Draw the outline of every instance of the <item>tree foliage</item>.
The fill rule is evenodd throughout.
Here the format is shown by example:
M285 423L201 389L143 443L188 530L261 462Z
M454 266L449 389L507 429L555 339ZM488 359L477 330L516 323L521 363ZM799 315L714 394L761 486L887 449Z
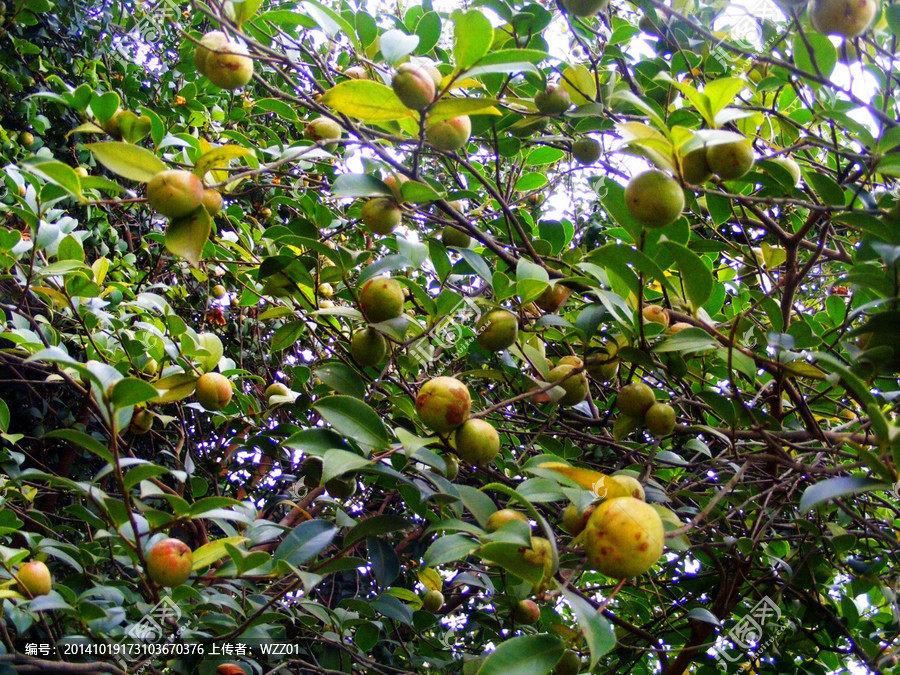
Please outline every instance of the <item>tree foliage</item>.
M864 31L816 4L814 27L803 2L586 2L365 3L278 0L211 3L6 0L0 12L0 154L2 364L0 522L1 669L64 672L104 671L264 673L279 665L297 673L562 673L579 658L581 672L888 672L897 660L898 372L900 209L895 181L900 172L900 4L883 2ZM646 499L665 526L665 551L649 571L624 580L605 575L601 518L579 535L592 502L633 494ZM193 550L188 581L161 587L180 574L147 574L149 551L170 536ZM454 377L468 388L472 409L427 409L455 402L452 380L421 388L436 377ZM177 205L159 173L189 171L209 189L201 206L193 177L180 173ZM114 651L138 644L164 646L156 656ZM264 654L269 642L291 644L289 655ZM147 642L133 630L158 618ZM27 644L53 644L51 653L27 652Z

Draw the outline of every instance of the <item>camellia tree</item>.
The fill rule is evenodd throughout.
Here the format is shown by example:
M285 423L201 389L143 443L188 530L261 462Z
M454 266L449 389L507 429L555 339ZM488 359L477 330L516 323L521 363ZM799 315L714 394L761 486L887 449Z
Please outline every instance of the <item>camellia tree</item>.
M235 2L4 0L0 13L2 398L0 402L0 671L19 672L574 674L579 673L887 673L898 665L898 374L900 370L900 77L900 4L886 0L702 1L489 0L412 4L318 0L247 0Z

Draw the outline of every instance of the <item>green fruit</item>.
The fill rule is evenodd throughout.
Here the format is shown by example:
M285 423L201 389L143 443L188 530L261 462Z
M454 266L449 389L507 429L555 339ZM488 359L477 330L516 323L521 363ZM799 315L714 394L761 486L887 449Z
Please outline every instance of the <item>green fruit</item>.
M211 189L205 189L203 193L202 204L211 217L217 215L223 209L223 199L221 194L217 190Z
M382 334L375 330L370 328L365 328L358 331L352 336L349 347L350 353L355 362L363 367L373 366L381 363L387 353L388 345L387 341Z
M542 589L551 581L556 571L554 565L552 547L551 543L545 538L537 536L531 536L531 549L523 551L523 558L526 562L543 567L542 579L537 588Z
M423 424L434 431L443 434L448 433L465 422L469 417L471 406L471 398L467 387L454 377L441 376L431 379L420 388L415 401L416 412Z
M552 675L577 675L581 672L582 666L581 660L578 654L571 649L567 649L552 671Z
M436 92L440 92L442 86L443 80L443 76L436 66L428 64L427 65L423 65L420 67L428 73L435 85Z
M321 481L323 469L323 460L317 456L307 456L300 465L298 472L303 477L305 485L310 488L318 487Z
M701 147L687 153L681 160L681 177L685 183L693 185L700 185L706 182L712 178L713 174L707 162L707 155L705 147Z
M500 447L500 438L495 428L489 423L480 419L473 419L465 422L457 428L454 438L456 451L460 459L476 466L485 466L491 463L499 453Z
M656 401L654 392L649 386L642 382L635 382L622 387L619 391L617 398L617 406L622 413L630 417L637 419L641 419L646 412Z
M596 162L601 157L601 144L595 139L588 137L583 137L576 141L572 145L572 153L574 158L582 165L590 165Z
M639 481L632 476L620 474L614 474L610 478L623 487L629 494L631 496L642 501L645 501L645 492L643 487Z
M796 186L801 181L801 170L797 162L789 157L775 157L769 159L769 161L780 166L789 172L793 181L792 185Z
M518 320L516 315L506 310L497 309L489 312L480 319L476 325L479 332L476 339L479 345L490 352L500 352L515 343L518 336Z
M432 76L424 67L405 62L399 66L391 82L392 89L403 104L408 108L421 111L428 107L434 101L436 94L435 82Z
M550 371L547 376L548 382L553 383L559 382L559 386L563 388L565 392L564 396L558 401L559 405L564 406L572 406L578 404L587 397L589 390L587 375L583 371L571 376L571 373L577 368L569 363L557 366Z
M206 63L209 56L212 51L216 51L228 43L228 38L226 34L220 31L212 31L205 34L201 39L194 52L194 63L196 68L202 75L206 75L207 71Z
M270 399L275 396L280 396L282 397L290 395L290 391L287 386L280 382L276 382L269 385L264 392L264 397L271 406Z
M224 286L217 284L211 290L211 295L216 299L220 299L224 297L228 293Z
M455 455L445 454L442 457L445 463L445 468L443 474L447 480L452 481L458 476L459 470L459 463Z
M232 389L231 382L225 377L218 373L207 373L200 376L196 383L195 396L198 402L206 411L216 411L221 409L228 405L232 397Z
M664 527L660 516L652 506L632 497L618 497L602 502L591 516L586 526L584 544L588 561L593 568L610 577L618 579L630 578L642 574L651 568L662 555L664 538Z
M396 280L385 277L374 277L364 283L359 292L359 307L368 322L378 323L398 317L402 314L405 298L402 287Z
M339 476L326 481L324 486L329 495L335 499L340 500L346 500L353 496L357 490L357 480L351 475L346 476Z
M666 404L660 403L655 403L645 412L644 423L648 430L656 437L662 437L670 435L673 431L675 426L676 413L674 408Z
M750 141L745 139L728 143L712 145L707 148L706 158L709 168L723 180L734 180L740 178L750 171L754 163L753 149Z
M386 197L376 197L368 200L364 205L361 211L361 221L371 232L383 235L389 235L402 221L402 211L393 199Z
M158 362L151 357L146 360L144 364L141 368L141 373L148 376L152 377L156 375L158 371Z
M465 146L471 136L471 120L467 115L463 115L427 124L425 131L426 140L435 148L445 151L455 151Z
M574 367L572 368L582 368L584 364L583 360L579 357L572 355L567 355L562 357L557 361L556 366L560 366L569 365Z
M574 537L580 534L584 529L588 520L596 507L593 504L588 506L582 513L579 513L575 505L570 503L563 512L562 521L563 529L569 534Z
M569 92L558 85L548 85L545 91L537 93L534 98L535 105L540 112L545 115L558 115L563 113L568 110L571 105L571 98Z
M518 601L513 613L513 617L517 623L528 625L532 625L536 623L540 620L540 609L536 603L529 599Z
M629 181L625 191L626 206L633 217L646 228L661 228L675 222L683 211L685 204L683 191L679 183L664 173L657 170L648 170L636 176Z
M867 31L878 12L879 4L878 0L812 0L809 6L809 14L811 22L814 28L821 33L832 35L838 35L848 38L856 37Z
M468 248L471 243L471 236L451 226L445 226L443 229L441 234L442 242L446 247Z
M434 590L430 590L422 597L422 606L423 610L431 613L438 612L444 604L444 596L440 591Z
M326 117L319 117L309 122L304 129L304 134L307 139L316 142L323 142L324 147L329 148L333 147L337 144L329 141L336 141L340 139L342 135L342 127L335 121Z
M199 178L189 171L181 170L165 170L153 176L147 184L146 190L148 203L155 211L169 218L176 219L186 216L202 205L204 194L203 185Z
M527 517L523 514L517 511L510 509L501 509L491 514L486 523L486 531L493 532L499 529L508 523L514 521L519 521L528 523Z
M135 411L132 417L129 429L133 434L140 435L148 433L152 427L154 420L154 416L148 411L142 408Z
M610 0L563 0L563 8L571 15L584 18L591 17L606 9Z
M18 141L21 146L27 149L34 145L35 139L33 134L29 132L21 132L18 137Z
M332 285L326 282L318 285L317 290L317 295L323 298L330 299L333 295L334 291Z
M245 86L251 80L254 70L254 65L246 46L232 42L226 42L216 45L216 50L208 53L204 62L206 71L205 75L212 83L221 88L232 90Z

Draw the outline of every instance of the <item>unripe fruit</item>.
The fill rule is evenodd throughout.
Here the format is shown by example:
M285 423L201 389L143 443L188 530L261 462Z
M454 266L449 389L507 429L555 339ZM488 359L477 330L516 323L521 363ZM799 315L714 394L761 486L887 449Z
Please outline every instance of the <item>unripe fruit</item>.
M463 147L469 140L471 133L471 121L467 114L427 124L425 131L425 137L432 146L440 150L453 151Z
M16 574L21 589L26 592L25 594L32 598L50 593L52 586L52 578L49 570L45 563L38 561L33 561L20 565Z
M355 362L363 367L367 367L376 365L382 361L387 353L388 345L386 340L382 334L370 328L366 328L356 332L351 338L349 347L350 353Z
M544 129L547 125L548 121L547 117L539 116L528 119L523 123L517 123L508 129L509 133L514 137L524 139L529 137L535 133Z
M223 209L223 199L221 194L216 190L207 188L203 191L202 204L210 216L212 217L218 214Z
M591 17L602 11L608 6L609 0L563 0L563 8L571 15L584 18Z
M193 557L191 549L182 541L172 538L168 538L156 543L146 556L147 572L153 582L163 587L173 587L183 584L189 577L192 571Z
M501 509L491 514L488 519L486 525L487 532L493 532L499 529L509 522L516 520L523 522L528 523L527 517L523 514L517 511L508 509Z
M439 93L441 89L443 81L443 76L436 66L428 64L427 65L423 65L420 67L428 73L435 85L436 92Z
M529 599L519 601L514 610L513 615L516 622L526 625L532 625L536 623L540 620L540 609L536 603Z
M708 146L706 156L709 168L723 180L734 180L740 178L750 171L754 163L752 144L749 140L744 139L728 143Z
M431 613L438 612L444 604L444 596L440 591L434 590L430 590L422 598L422 609Z
M487 313L478 321L477 326L479 332L476 339L479 345L488 351L499 352L514 344L518 335L518 320L515 314L503 309L496 309Z
M536 305L545 312L550 313L556 312L566 301L571 293L571 289L561 284L557 284L547 288L535 301Z
M212 31L205 34L201 39L194 52L194 63L196 68L201 74L206 75L207 71L207 59L212 51L216 51L229 42L226 34L221 31Z
M572 355L567 355L560 358L557 362L556 366L570 365L576 368L582 368L584 364L583 360L579 357Z
M540 112L545 115L557 115L563 113L568 110L571 105L571 98L569 92L558 85L548 85L545 91L537 93L534 98L535 105Z
M611 578L622 579L638 576L650 569L663 553L664 527L660 516L652 506L632 497L619 497L603 501L591 516L586 526L584 543L589 563L597 570Z
M89 170L85 167L79 166L74 169L76 174L81 178L85 178L89 176Z
M480 419L473 419L465 422L457 429L454 438L457 455L463 460L476 466L485 466L491 463L500 451L500 438L496 430L491 424Z
M589 505L582 513L579 513L575 505L570 503L563 512L562 521L563 529L569 534L574 537L581 533L584 529L588 520L596 507L594 504Z
M154 419L153 415L145 409L137 409L134 413L129 427L130 431L136 435L142 435L148 433L152 427Z
M244 86L251 80L254 69L253 61L249 56L249 52L245 46L234 42L228 42L217 45L216 51L210 51L205 60L206 76L213 84L224 89L234 90Z
M465 422L469 417L471 406L471 398L467 387L460 381L452 377L442 376L431 379L420 388L415 401L416 412L423 424L436 432L444 434L448 433Z
M351 79L366 80L370 79L368 73L363 66L352 66L346 69L343 73L345 76Z
M573 650L567 649L554 667L551 675L577 675L581 672L582 664L579 655Z
M324 147L329 148L333 147L337 144L328 141L335 141L341 138L342 134L342 127L335 121L326 117L319 117L309 122L304 129L304 136L309 140L316 142L324 142Z
M436 94L435 82L431 74L424 67L405 62L399 66L391 82L392 89L403 104L408 108L415 110L424 110L434 101Z
M655 403L645 412L644 423L648 430L656 437L662 437L667 436L673 432L675 425L676 412L674 408L664 403Z
M195 394L196 399L205 410L210 411L216 411L221 409L228 405L232 397L232 387L230 381L225 377L218 373L206 373L197 380Z
M558 401L559 405L566 406L570 406L578 404L587 397L589 389L587 376L583 371L571 376L569 375L576 369L574 365L565 364L554 367L548 374L547 378L549 383L554 383L559 382L559 386L565 390L565 395Z
M317 290L317 295L323 298L330 299L333 295L333 286L329 283L325 282L318 285Z
M364 225L372 232L383 235L389 235L402 221L402 211L393 199L385 197L376 197L368 200L364 205L361 212L361 219Z
M396 280L385 277L374 277L363 284L359 292L359 308L369 323L378 323L398 317L402 314L405 296L401 285Z
M878 11L879 4L877 0L813 0L809 6L809 14L812 25L819 33L838 35L848 38L855 37L865 32L870 26Z
M410 180L407 177L401 174L392 174L386 177L383 181L391 190L396 201L400 203L404 201L402 194L402 185Z
M541 583L537 586L542 587L551 580L555 572L553 561L552 544L545 538L537 536L531 536L531 549L527 550L523 552L523 559L532 564L543 566L543 571Z
M801 181L801 170L797 162L789 157L775 157L769 159L769 161L782 167L791 175L793 182L794 187Z
M681 186L673 179L664 173L657 170L648 170L630 179L625 191L626 206L633 217L646 228L660 228L666 226L676 221L685 207L684 196Z
M669 335L674 335L686 329L692 328L693 326L686 322L677 322L671 325L667 331Z
M211 290L211 295L216 299L220 299L224 297L228 293L224 286L217 284Z
M25 148L30 148L34 144L35 140L34 135L29 132L23 132L19 134L18 140L20 145Z
M666 309L658 305L647 305L642 308L642 313L644 321L651 323L656 323L661 324L665 327L668 327L669 323L669 315Z
M324 485L325 489L334 499L345 500L350 498L357 492L357 483L356 478L352 476L338 476L327 481Z
M443 229L441 234L442 242L445 246L451 246L459 248L468 248L471 243L471 236L451 226L445 226Z
M187 170L165 170L153 176L147 184L146 192L149 205L156 211L164 216L174 219L184 217L202 205L204 194L203 185L199 178Z
M264 393L264 396L267 402L274 396L288 396L290 392L287 386L279 382L274 382L267 387Z
M303 481L306 486L311 488L318 487L322 478L323 466L323 459L317 456L308 456L302 461L298 471L299 475L303 476Z
M271 217L273 212L270 208L266 207L263 208L259 210L259 214L262 219L267 219Z
M681 160L681 176L685 183L693 185L700 185L712 178L713 172L711 171L707 162L707 155L705 147L701 147L687 153Z
M148 376L152 377L157 374L159 365L157 361L153 358L148 358L144 364L141 369L141 373Z
M620 485L633 497L642 501L645 501L645 492L643 487L637 479L628 475L619 474L611 476L611 479Z
M622 413L632 418L641 419L646 412L656 401L653 390L643 382L635 382L622 387L619 391L617 398L617 406Z
M443 473L444 476L447 480L452 481L458 476L459 470L459 463L457 459L454 455L446 454L443 457L445 464L445 469Z
M583 137L576 141L572 145L572 153L574 158L582 165L590 165L596 162L601 157L601 146L598 140L588 137Z

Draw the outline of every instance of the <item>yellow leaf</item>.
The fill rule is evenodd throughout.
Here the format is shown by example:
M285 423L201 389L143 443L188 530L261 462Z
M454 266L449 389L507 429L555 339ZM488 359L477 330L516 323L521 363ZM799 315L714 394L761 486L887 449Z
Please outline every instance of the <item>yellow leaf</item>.
M549 469L562 475L583 487L594 492L597 496L604 499L629 496L628 491L620 484L607 475L593 470L572 466L559 462L546 462L537 466L541 469Z
M322 102L339 112L365 122L385 122L414 117L415 113L404 105L390 87L378 82L367 80L350 80L338 84L326 92L322 97Z
M442 579L438 573L432 568L423 568L417 571L417 575L420 582L429 590L442 591Z
M224 169L228 167L231 161L236 158L251 155L251 151L246 148L234 145L226 145L206 152L197 160L193 172L199 178L203 179L207 172L217 169Z
M165 377L153 383L155 388L164 392L157 398L157 402L169 402L181 400L191 395L194 391L198 377L191 373L180 373Z
M200 547L193 552L193 572L209 566L227 555L225 548L225 543L236 546L248 539L246 537L238 536L233 536L214 541L206 544Z
M577 65L568 67L562 72L560 85L569 93L573 103L577 105L582 105L596 101L597 93L596 81L594 75L587 67L582 64Z

